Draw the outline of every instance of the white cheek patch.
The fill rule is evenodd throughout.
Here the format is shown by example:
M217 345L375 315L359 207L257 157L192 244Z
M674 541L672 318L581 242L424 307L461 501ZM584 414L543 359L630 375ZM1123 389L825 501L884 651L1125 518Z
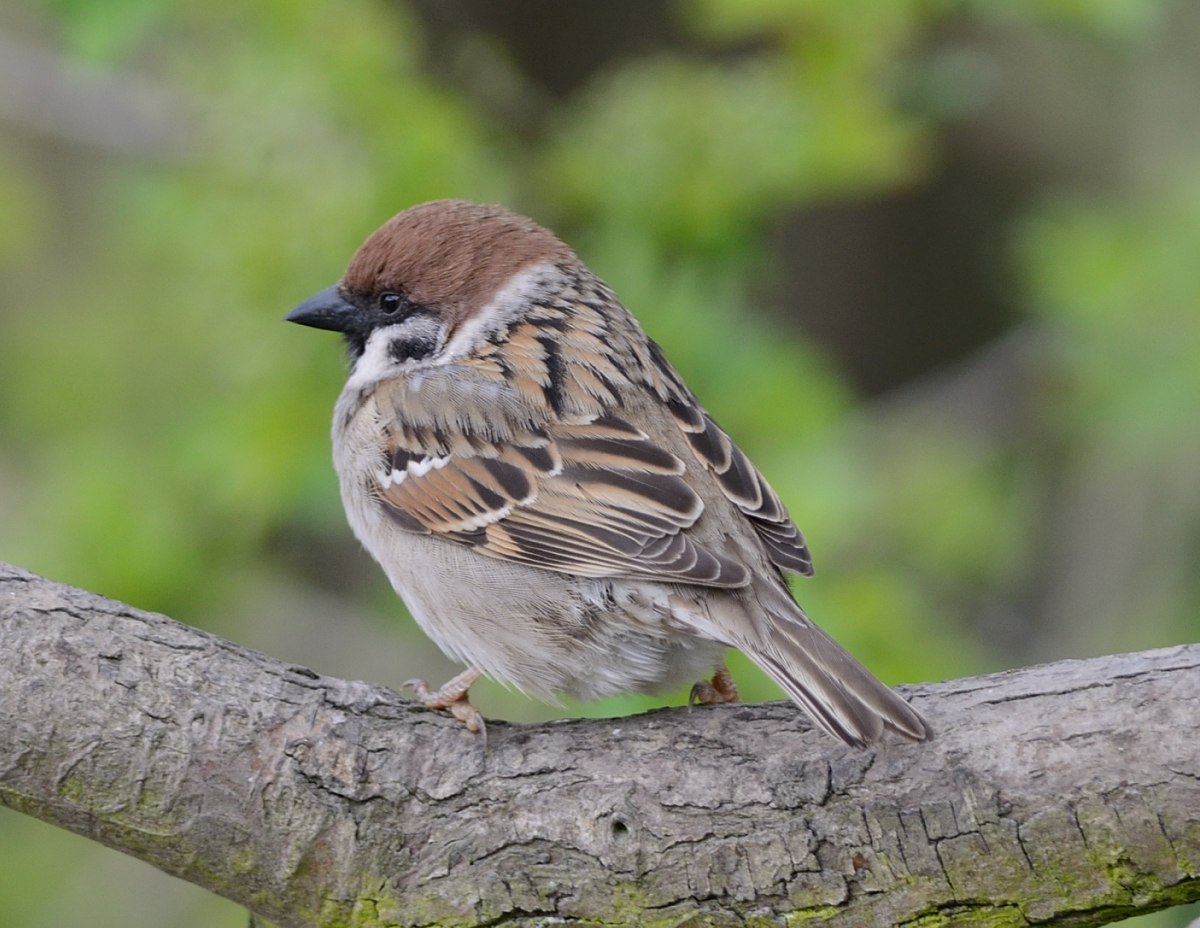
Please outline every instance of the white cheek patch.
M395 468L383 474L380 479L380 485L384 489L399 485L410 475L417 477L423 476L432 470L444 467L450 460L450 456L433 456L410 459L403 469Z
M380 326L369 334L362 353L355 362L347 384L348 388L365 389L380 381L431 363L440 363L441 359L435 355L444 336L444 327L440 318L427 314L418 314L393 325Z
M347 382L347 388L360 389L370 386L385 378L395 371L395 363L391 358L389 348L397 327L390 326L377 329L369 335L363 353L355 362L350 376Z

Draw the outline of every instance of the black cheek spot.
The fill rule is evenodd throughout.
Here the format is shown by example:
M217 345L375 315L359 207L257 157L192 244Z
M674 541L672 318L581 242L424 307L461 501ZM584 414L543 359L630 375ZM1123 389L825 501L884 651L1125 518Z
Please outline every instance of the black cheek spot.
M436 340L431 338L415 337L417 338L398 338L393 340L389 347L389 355L397 362L426 358L433 354L437 346Z

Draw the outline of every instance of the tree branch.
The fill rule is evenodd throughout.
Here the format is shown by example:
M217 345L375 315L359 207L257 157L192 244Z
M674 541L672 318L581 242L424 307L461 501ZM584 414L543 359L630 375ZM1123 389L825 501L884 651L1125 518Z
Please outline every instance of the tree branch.
M952 924L960 914L974 925L1092 925L1200 898L1200 645L1063 663L910 689L939 734L929 745L891 743L873 752L855 752L814 731L791 704L665 710L631 718L523 726L492 722L486 743L446 716L416 707L383 688L320 676L157 616L0 564L0 802L114 847L229 898L282 925L773 925L814 919L829 925Z

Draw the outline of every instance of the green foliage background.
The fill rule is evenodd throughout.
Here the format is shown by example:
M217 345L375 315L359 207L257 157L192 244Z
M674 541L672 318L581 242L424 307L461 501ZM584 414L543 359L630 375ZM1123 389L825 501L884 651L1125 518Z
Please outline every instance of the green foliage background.
M427 4L130 0L20 0L0 16L0 38L42 54L19 65L36 105L0 112L0 559L173 616L326 673L390 683L454 671L415 630L345 527L328 458L327 418L344 374L335 340L279 323L292 304L336 279L360 240L397 209L441 195L509 203L555 229L622 295L710 409L768 474L814 545L819 573L799 591L808 610L887 681L938 680L1030 662L1196 640L1200 610L1200 219L1199 16L1188 2L695 0L669 7L685 43L644 49L634 37L570 93L555 97L530 84L501 35L463 28L432 48ZM1023 184L989 265L1012 312L991 344L885 393L864 391L839 355L778 309L787 272L777 242L785 218L830 204L871 203L933 183L946 159L948 134L1007 103L1022 80L1040 109L1014 115L1012 160L1041 125L1069 151L1057 169ZM0 817L0 925L237 926L244 917L234 906L9 812ZM1053 51L1083 59L1123 104L1078 112L1079 89L1054 85ZM559 712L485 685L477 701L490 716L533 720ZM98 93L78 114L56 109L48 73ZM749 699L778 695L742 661L733 667ZM1020 361L992 391L973 389L997 356ZM621 714L662 702L640 696L571 710ZM915 314L902 326L936 345L937 325ZM1078 155L1097 136L1107 140L1105 160Z

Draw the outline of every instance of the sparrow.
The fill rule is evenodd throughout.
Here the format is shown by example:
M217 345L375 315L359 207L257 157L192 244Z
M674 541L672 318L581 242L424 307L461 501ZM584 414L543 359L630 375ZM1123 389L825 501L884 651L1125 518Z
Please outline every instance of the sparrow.
M349 355L350 375L336 402L332 432L334 462L348 522L424 631L449 658L469 668L436 691L420 680L407 683L428 707L450 710L474 732L484 725L467 692L482 675L553 703L563 694L586 700L623 692L665 690L697 679L689 703L733 702L738 694L723 657L729 647L743 651L827 732L853 746L866 747L888 731L918 742L932 737L927 721L812 622L792 597L785 574L812 575L812 561L804 538L765 478L707 412L615 294L554 233L504 207L441 199L412 207L387 220L355 253L341 281L298 305L286 320L343 334Z

